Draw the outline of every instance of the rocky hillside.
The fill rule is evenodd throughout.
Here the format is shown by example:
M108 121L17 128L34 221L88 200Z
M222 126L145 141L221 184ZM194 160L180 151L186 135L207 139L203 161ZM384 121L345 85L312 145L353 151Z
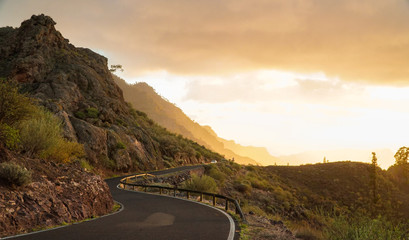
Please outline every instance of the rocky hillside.
M288 239L277 236L275 232L269 231L284 223L297 238L310 240L345 239L408 239L409 200L408 179L409 168L408 164L396 165L386 171L367 163L351 162L339 162L320 164L296 166L271 166L265 167L240 165L230 162L219 163L207 165L205 174L214 179L219 189L219 193L241 200L240 204L244 213L249 220L248 229L244 232L251 239Z
M88 159L93 166L118 171L127 171L155 169L183 164L204 162L213 159L221 159L222 157L189 140L168 132L148 118L144 113L134 110L125 101L121 90L114 81L111 73L107 67L107 59L86 48L76 48L55 29L55 22L49 17L40 15L23 22L20 28L14 29L9 27L0 29L0 77L19 82L24 90L37 99L39 104L52 111L62 119L64 127L64 134L67 139L84 144Z
M107 186L101 177L84 170L79 164L64 165L46 161L41 159L35 159L11 152L4 148L0 147L0 162L4 163L6 162L16 164L23 166L31 172L31 182L25 186L13 186L11 187L0 177L0 237L2 237L15 234L72 222L103 215L112 211L113 207L113 201Z
M214 159L221 160L223 157L190 140L169 132L147 117L145 113L135 110L124 100L122 91L113 80L112 75L107 66L107 59L88 49L75 47L55 29L55 23L49 16L39 15L23 22L19 28L4 27L0 29L0 201L0 237L103 215L112 211L114 204L107 185L97 173L104 176L139 170L150 170L186 164L208 162ZM59 141L47 141L48 138Z
M271 165L278 161L278 159L270 155L265 148L259 148L248 146L243 146L238 144L231 140L226 140L217 136L217 134L208 126L203 126L191 120L182 110L160 96L155 91L151 86L143 82L130 85L118 77L114 76L114 80L123 91L124 98L137 109L146 113L151 118L171 131L182 135L207 147L225 156L230 159L234 158L237 163L246 164L260 164Z

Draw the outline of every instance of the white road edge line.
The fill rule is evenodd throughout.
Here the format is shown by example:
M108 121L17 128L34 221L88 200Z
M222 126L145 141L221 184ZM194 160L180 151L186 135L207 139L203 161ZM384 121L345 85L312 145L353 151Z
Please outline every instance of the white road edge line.
M230 225L230 229L229 234L227 240L234 240L235 226L234 221L231 216L224 211L220 209L210 205L192 200L181 198L176 197L167 195L162 195L151 193L137 191L126 189L120 188L118 183L117 188L122 190L127 191L145 194L160 196L165 197L173 198L185 201L187 201L203 205L214 209L217 210L222 213L228 218Z
M6 239L10 239L24 236L31 235L43 232L51 231L62 228L69 227L69 226L83 223L100 219L106 217L122 212L124 209L124 205L121 203L115 200L113 201L121 206L121 207L119 210L99 217L83 221L75 223L71 223L66 225L54 227L55 228L46 229L32 232L26 233L0 238L1 240Z

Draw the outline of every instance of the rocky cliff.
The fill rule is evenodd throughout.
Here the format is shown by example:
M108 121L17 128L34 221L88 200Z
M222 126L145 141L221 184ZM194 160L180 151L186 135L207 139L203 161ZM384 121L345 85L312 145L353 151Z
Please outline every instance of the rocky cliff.
M14 29L9 27L0 29L0 76L20 83L24 91L28 92L44 106L60 117L63 122L65 138L83 143L90 163L96 167L125 172L130 171L156 169L190 163L198 163L222 158L221 156L211 152L199 145L182 137L168 132L156 124L143 113L132 109L124 100L122 91L113 80L112 75L107 66L106 58L88 49L75 47L55 29L55 22L49 17L40 15L23 22L20 28Z
M77 164L66 165L62 164L58 164L39 159L32 159L0 147L0 162L11 162L23 166L31 172L31 182L27 186L17 187L9 187L0 177L0 237L31 231L37 229L45 228L103 215L112 211L113 207L113 201L109 191L108 187L101 177L86 171Z

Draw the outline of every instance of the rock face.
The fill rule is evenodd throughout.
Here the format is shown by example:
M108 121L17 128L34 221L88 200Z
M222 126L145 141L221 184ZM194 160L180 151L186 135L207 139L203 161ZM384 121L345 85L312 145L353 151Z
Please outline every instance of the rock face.
M24 166L32 172L32 182L25 187L11 188L0 183L0 237L29 231L38 227L43 228L62 224L103 215L112 211L113 203L112 197L110 196L108 187L101 177L82 170L80 166L72 165L60 165L42 160L25 158L24 156L18 155L8 152L7 156L0 161L7 160L18 164ZM8 151L3 149L2 153Z
M23 90L38 99L39 103L55 113L63 121L65 138L84 144L89 161L95 166L109 168L114 171L130 171L156 169L188 163L197 163L212 160L213 155L220 159L221 155L204 154L207 150L186 140L182 140L160 128L143 114L134 110L124 100L122 91L114 81L112 75L107 66L106 58L88 49L75 47L55 29L55 23L49 16L37 15L22 23L20 28L0 28L0 76L20 83ZM184 142L180 148L178 141ZM169 148L170 143L175 147Z

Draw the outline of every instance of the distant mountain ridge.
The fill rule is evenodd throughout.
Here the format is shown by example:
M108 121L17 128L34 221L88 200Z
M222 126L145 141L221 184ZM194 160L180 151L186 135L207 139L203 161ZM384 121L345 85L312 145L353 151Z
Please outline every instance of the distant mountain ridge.
M338 161L344 161L348 160L353 161L367 162L367 163L371 162L372 156L371 152L375 152L377 154L378 162L379 166L386 169L391 165L395 164L394 153L389 149L375 149L371 150L353 149L340 149L336 150L309 151L283 156L279 156L281 162L292 165L299 165L313 163L322 163L325 156L327 161L333 162Z
M235 161L242 164L271 165L278 161L278 159L270 155L266 149L261 147L243 146L238 144L231 140L226 140L217 136L217 135L210 126L203 126L193 121L179 108L163 98L150 86L146 83L142 82L136 83L131 85L126 83L124 80L114 75L114 80L122 90L125 100L131 103L134 108L144 112L155 121L169 130L199 143L221 154L225 155L226 158L230 159L234 158Z

